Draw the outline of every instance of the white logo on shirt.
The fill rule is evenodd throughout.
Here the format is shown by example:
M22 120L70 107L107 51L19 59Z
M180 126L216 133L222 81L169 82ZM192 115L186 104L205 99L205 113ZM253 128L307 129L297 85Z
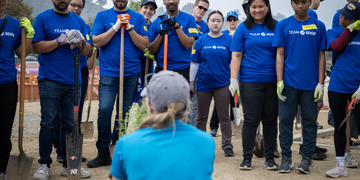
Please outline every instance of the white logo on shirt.
M351 45L355 45L359 46L360 44L360 42L358 41L351 41L353 42L349 43L349 47Z
M274 36L274 33L268 33L262 32L260 33L249 33L250 36L264 36L262 37L269 36Z
M289 33L291 35L300 35L298 34L303 35L309 35L316 36L316 32L310 31L306 31L300 30L302 31L296 31L290 30Z
M203 49L215 49L213 50L219 49L226 50L226 47L222 46L217 46L213 45L215 46L204 46Z
M68 29L54 29L54 32L57 33L66 33L70 30Z
M3 32L2 31L1 36L6 36L15 37L15 33L11 32Z

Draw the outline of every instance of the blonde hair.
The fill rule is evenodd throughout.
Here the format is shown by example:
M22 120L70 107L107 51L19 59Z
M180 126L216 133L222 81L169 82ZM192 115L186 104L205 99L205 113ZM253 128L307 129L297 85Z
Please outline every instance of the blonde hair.
M139 128L140 129L145 128L149 128L162 129L167 127L171 124L177 119L182 121L187 122L186 118L185 117L186 113L185 108L185 104L182 102L172 102L167 105L167 110L166 112L160 113L156 112L149 117L143 121Z

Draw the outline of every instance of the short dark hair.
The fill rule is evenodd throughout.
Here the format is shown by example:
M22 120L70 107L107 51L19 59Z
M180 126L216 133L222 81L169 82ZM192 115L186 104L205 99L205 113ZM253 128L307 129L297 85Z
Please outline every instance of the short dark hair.
M263 0L266 5L268 8L269 9L267 13L265 18L264 25L266 25L269 30L274 30L275 28L275 21L272 16L270 4L269 0ZM253 18L249 11L249 14L244 22L244 25L249 29L253 28L252 27L255 23ZM249 6L249 8L254 0L250 0L248 2Z
M204 2L208 4L209 4L209 0L196 0L195 3L195 5L198 5L200 1Z
M222 13L220 12L222 11L215 10L211 12L210 12L207 18L207 22L209 22L210 17L214 14L220 14L222 18L222 19L224 23L224 17Z
M83 4L83 9L85 6L85 0L82 0Z

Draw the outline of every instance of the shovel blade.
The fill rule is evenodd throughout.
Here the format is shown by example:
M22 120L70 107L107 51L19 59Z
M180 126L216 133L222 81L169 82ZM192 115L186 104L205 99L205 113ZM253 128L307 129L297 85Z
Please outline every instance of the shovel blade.
M241 115L240 108L236 107L234 108L232 108L234 117L235 124L238 126L241 126L242 124Z
M26 153L22 153L18 156L10 156L6 173L9 180L25 180L30 179L31 175L30 174L30 170L31 172L33 158L28 157L24 154Z
M89 122L91 121L87 122L82 122L81 125L81 131L84 139L91 139L93 138L94 130L93 122Z
M66 135L66 149L67 167L68 179L72 180L73 179L79 179L80 177L81 159L82 149L83 137L81 133L75 132L77 128L74 128L74 131L71 133Z

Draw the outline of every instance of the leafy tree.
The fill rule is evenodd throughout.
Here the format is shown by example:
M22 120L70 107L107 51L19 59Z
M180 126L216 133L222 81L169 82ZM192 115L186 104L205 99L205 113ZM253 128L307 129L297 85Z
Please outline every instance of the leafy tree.
M135 11L139 11L138 10L140 6L141 0L131 0L129 6L128 7L133 10Z
M8 0L7 3L6 10L5 8L5 13L9 15L18 19L21 17L26 17L30 19L32 22L33 18L31 16L32 10L33 10L29 5L24 3L23 0Z

